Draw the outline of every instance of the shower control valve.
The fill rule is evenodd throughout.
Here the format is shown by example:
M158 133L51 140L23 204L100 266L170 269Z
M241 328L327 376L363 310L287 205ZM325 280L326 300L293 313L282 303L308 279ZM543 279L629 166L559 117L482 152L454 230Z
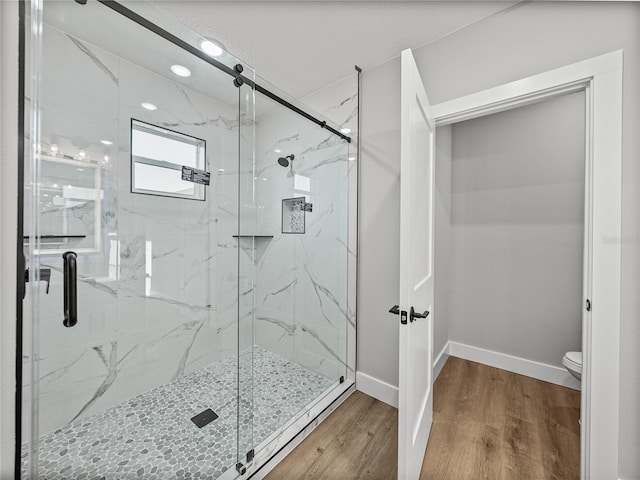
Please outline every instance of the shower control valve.
M46 294L49 294L51 275L51 268L43 268L39 270L39 282L46 282ZM30 278L30 271L28 267L24 273L24 283L34 280ZM26 293L26 288L23 292L23 299Z

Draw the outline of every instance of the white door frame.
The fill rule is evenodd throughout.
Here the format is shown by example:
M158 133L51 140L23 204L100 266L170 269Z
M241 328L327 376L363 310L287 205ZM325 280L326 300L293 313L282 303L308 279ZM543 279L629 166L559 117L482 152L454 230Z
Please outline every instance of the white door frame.
M581 395L581 479L618 479L619 406L621 235L622 156L622 83L623 51L619 50L613 52L432 106L438 127L511 109L572 92L585 91L586 103L585 211L584 302L589 298L592 309L583 313L582 338L583 363Z

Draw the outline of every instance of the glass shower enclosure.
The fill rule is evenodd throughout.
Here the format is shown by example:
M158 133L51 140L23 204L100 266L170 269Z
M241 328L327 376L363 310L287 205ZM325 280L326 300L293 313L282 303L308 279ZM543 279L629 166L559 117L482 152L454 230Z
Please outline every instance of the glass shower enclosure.
M235 478L256 470L269 457L269 449L325 398L347 388L347 329L348 141L329 121L321 127L287 107L297 103L257 77L253 69L214 44L168 19L146 4L107 2L31 2L27 51L31 53L25 103L28 136L25 157L24 252L28 270L23 335L22 478Z

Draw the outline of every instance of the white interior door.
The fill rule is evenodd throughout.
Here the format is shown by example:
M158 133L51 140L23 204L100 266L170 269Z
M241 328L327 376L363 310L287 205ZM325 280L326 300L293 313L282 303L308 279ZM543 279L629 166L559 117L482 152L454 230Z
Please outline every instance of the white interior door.
M399 412L398 479L418 480L423 460L433 417L433 364L434 278L433 272L434 252L434 224L433 206L434 200L435 122L411 49L402 51L401 62L401 203L400 256L400 300L399 391Z

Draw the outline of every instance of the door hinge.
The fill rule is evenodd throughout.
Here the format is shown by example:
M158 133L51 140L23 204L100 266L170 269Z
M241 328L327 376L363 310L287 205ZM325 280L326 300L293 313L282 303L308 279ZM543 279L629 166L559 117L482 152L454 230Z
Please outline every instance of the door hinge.
M586 299L586 311L589 312L591 311L591 303L590 299Z

